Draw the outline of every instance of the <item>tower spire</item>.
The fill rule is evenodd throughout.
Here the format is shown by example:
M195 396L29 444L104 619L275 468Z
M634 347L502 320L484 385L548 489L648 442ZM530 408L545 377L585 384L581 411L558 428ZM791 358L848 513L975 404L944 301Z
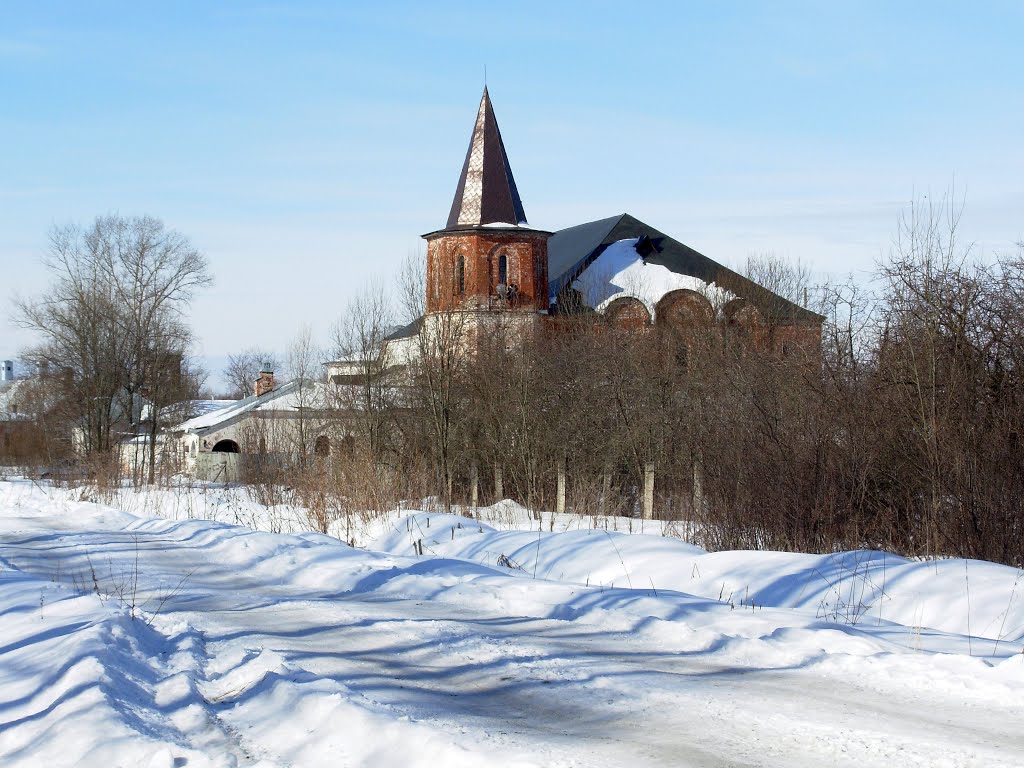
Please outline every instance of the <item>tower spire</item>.
M489 224L525 225L527 221L494 114L487 88L485 84L470 143L446 226L447 230L469 228Z

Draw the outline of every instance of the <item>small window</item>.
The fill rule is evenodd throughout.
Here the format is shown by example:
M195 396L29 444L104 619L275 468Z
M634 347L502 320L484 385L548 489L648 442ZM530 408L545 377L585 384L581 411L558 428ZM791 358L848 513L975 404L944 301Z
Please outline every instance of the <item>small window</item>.
M461 296L465 291L465 257L460 255L458 258L456 273L457 291Z
M676 351L675 358L676 364L679 369L687 372L689 364L689 350L687 346L681 345Z
M507 284L507 257L505 254L501 254L499 258L498 267L498 284Z

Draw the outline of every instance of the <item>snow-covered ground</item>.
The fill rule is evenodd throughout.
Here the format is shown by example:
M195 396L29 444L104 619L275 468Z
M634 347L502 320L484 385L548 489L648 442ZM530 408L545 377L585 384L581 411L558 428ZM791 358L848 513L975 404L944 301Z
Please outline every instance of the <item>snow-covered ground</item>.
M81 493L14 480L0 485L0 765L49 766L641 766L826 765L1019 766L1024 764L1024 577L1017 569L976 561L913 562L874 551L818 555L752 552L705 553L649 523L640 534L638 521L544 516L541 520L508 503L480 511L480 519L412 511L336 523L332 531L367 548L354 548L332 537L304 532L301 508L261 508L232 489L196 488L119 496L118 508L81 501Z

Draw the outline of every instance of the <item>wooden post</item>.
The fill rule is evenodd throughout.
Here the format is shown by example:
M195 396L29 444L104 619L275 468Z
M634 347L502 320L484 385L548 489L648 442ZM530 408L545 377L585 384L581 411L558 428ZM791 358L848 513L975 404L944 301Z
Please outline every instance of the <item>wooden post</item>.
M529 477L527 505L533 512L534 519L540 521L542 518L541 508L545 506L544 491L543 487L539 487L536 458L531 458L528 464L529 470Z
M611 473L607 471L603 473L602 484L602 491L599 509L599 515L604 516L607 512L607 507L611 486Z
M471 488L471 506L474 508L478 507L479 497L478 489L479 481L478 465L474 462L471 466L470 476Z
M566 469L565 460L559 462L557 473L557 488L556 511L559 515L565 512L566 496Z
M494 474L494 487L495 501L498 501L504 498L504 491L501 465L495 465Z
M704 510L703 472L702 461L699 453L695 458L693 464L693 513L700 515Z
M653 462L647 462L644 468L644 486L643 509L643 519L653 519L654 486L655 474Z

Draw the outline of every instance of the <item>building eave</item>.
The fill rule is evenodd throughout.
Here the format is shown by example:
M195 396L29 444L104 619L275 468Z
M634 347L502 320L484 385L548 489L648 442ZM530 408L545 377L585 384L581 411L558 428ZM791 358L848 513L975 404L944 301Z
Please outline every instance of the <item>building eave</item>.
M446 235L464 235L469 234L481 236L492 234L505 234L530 237L535 236L548 238L555 234L550 231L521 226L472 225L437 230L421 235L421 238L429 241Z

